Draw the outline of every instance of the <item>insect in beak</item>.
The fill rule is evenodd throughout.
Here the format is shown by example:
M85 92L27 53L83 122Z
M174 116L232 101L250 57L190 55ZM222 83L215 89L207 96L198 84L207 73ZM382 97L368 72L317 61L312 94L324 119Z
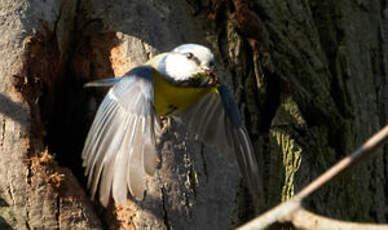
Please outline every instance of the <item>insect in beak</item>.
M204 68L204 70L207 75L211 75L214 74L214 71L209 68Z
M204 71L208 77L207 85L213 87L211 86L215 86L218 82L218 79L214 70L214 68L210 68L206 67L202 69L204 69Z

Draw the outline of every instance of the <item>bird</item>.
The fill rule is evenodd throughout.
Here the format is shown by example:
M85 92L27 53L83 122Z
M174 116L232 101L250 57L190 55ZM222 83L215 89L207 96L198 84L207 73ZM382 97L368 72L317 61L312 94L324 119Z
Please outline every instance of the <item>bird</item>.
M252 193L256 193L258 189L258 167L253 147L246 128L241 118L239 110L230 90L216 74L214 55L210 49L203 45L190 43L181 45L168 52L157 55L144 64L134 68L121 77L97 80L86 83L84 87L111 87L99 106L86 138L82 154L83 165L87 178L87 186L90 191L92 201L99 190L99 201L105 208L109 203L112 197L115 203L124 204L130 196L136 200L143 200L146 192L146 175L153 175L160 161L156 146L156 140L161 132L160 117L169 117L183 124L192 134L197 135L204 144L210 146L226 154L234 154L243 177Z

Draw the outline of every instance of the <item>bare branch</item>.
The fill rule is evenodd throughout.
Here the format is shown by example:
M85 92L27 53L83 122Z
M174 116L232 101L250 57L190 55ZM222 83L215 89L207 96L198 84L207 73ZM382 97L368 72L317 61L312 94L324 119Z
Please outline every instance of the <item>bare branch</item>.
M332 179L337 176L346 169L353 165L356 161L357 163L361 158L366 157L375 151L388 140L388 125L387 125L377 133L369 139L358 149L350 155L346 157L337 163L324 173L322 174L316 179L299 192L296 196L300 199L302 199L306 197L310 194L318 189L323 185Z
M242 226L236 229L239 230L251 230L264 229L279 221L280 220L284 220L289 219L288 216L296 211L301 208L301 202L295 199L291 199L290 201L284 202L280 204L274 208L259 216Z
M282 203L242 226L237 229L239 230L260 229L264 229L277 222L291 222L299 229L351 229L378 229L383 228L388 229L388 225L382 225L366 224L345 222L322 217L307 211L302 208L301 201L306 197L334 178L364 157L368 156L375 151L388 140L388 125L381 130L369 139L357 150L337 163L324 173L322 174L303 189L292 199L286 202ZM326 228L324 224L331 224L331 227ZM318 226L317 223L323 223ZM317 228L321 225L321 228ZM355 228L356 225L359 228Z
M302 208L298 209L295 212L287 222L291 222L295 228L302 230L308 229L321 230L330 230L334 229L347 230L384 230L388 229L388 225L380 224L373 224L359 223L342 221L329 218L318 215L308 211Z

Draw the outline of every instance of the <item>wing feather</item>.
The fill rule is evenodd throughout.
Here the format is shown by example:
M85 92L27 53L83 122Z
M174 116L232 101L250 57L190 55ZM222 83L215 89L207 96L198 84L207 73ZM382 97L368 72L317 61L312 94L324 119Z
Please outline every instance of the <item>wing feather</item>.
M154 173L157 163L157 157L155 145L154 129L158 129L158 120L153 108L153 86L152 75L154 71L151 67L145 66L133 69L128 73L111 88L101 104L98 110L86 140L82 154L83 166L86 167L85 174L89 176L87 185L91 192L93 200L99 186L99 199L102 205L107 206L111 197L118 203L125 203L129 192L135 199L143 199L145 188L145 175Z
M177 115L177 119L187 126L189 130L198 135L202 141L209 145L216 147L220 151L230 154L234 154L237 161L240 167L241 172L247 183L255 199L257 198L259 190L258 185L259 178L256 157L247 131L241 120L237 106L234 102L230 92L225 85L221 85L216 92L210 93L204 97L193 106L183 111Z

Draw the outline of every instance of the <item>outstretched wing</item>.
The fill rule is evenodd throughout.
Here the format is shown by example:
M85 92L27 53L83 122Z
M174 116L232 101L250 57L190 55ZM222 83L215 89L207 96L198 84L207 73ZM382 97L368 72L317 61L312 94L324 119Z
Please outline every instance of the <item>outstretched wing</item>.
M88 134L82 154L83 166L86 167L85 174L88 175L88 187L91 191L91 196L93 200L99 185L99 197L102 205L107 206L111 195L116 202L123 203L127 201L128 192L137 199L143 199L145 188L145 175L153 173L157 165L157 156L155 146L155 141L154 130L158 124L153 107L153 101L154 95L152 75L154 71L153 67L145 66L134 68L129 72L110 89L100 106Z
M187 126L189 130L198 135L202 141L217 148L220 151L231 154L234 153L238 162L244 178L245 178L251 191L255 197L258 195L258 168L257 163L252 145L246 129L241 120L239 111L228 88L224 85L220 85L216 92L210 93L204 97L193 106L178 114L178 120L181 120L183 124Z

